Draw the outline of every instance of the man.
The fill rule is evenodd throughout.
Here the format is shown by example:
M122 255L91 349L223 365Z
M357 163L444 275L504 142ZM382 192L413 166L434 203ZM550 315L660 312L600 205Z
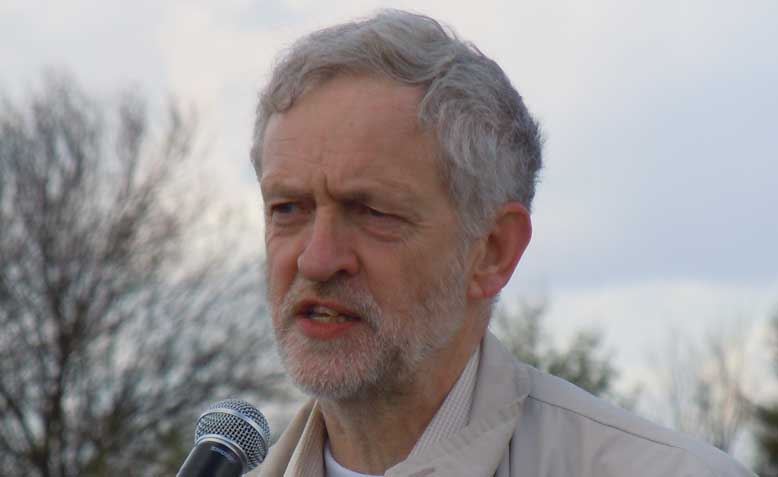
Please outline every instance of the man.
M259 472L264 476L669 476L732 476L750 474L719 451L638 419L563 381L516 362L487 330L492 307L531 238L530 206L542 157L539 129L502 70L472 46L458 40L431 18L388 10L369 20L332 27L299 40L278 64L260 99L252 156L265 204L268 294L279 351L292 380L312 397L273 448Z

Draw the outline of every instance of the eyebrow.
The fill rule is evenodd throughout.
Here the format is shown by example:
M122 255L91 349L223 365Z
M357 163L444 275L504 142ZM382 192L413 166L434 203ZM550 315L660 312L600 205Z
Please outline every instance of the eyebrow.
M337 191L334 196L337 200L353 202L374 203L389 205L384 197L388 197L392 203L402 207L408 207L418 202L419 196L404 183L400 181L392 180L377 181L371 180L366 183L358 183L347 187L341 191ZM304 190L302 185L296 184L294 178L268 176L260 180L260 187L265 200L269 196L295 198L307 198L311 196L310 192Z
M420 203L423 195L413 188L408 185L405 181L394 178L385 178L378 180L371 178L360 178L348 184L339 194L343 199L348 200L365 203L373 203L380 205L398 207L405 209L412 208Z
M389 197L392 202L396 202L402 205L409 205L417 201L419 197L406 187L394 187L392 184L388 185L379 184L377 189L363 185L359 185L344 191L341 195L344 200L366 203L377 202L384 202L383 197Z
M270 194L280 196L298 197L308 195L307 193L303 192L301 187L283 180L275 180L271 177L265 177L260 180L260 188L263 198Z

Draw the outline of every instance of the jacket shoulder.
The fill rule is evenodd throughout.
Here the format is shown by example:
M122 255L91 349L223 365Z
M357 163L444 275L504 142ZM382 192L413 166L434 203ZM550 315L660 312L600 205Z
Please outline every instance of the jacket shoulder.
M518 365L527 368L531 383L526 403L527 420L537 426L544 436L557 435L557 442L576 442L576 446L566 446L565 452L575 454L580 462L594 466L633 469L639 473L633 475L703 475L715 477L753 476L753 474L732 458L714 447L685 435L650 422L591 394L564 380L539 371L527 365ZM611 475L606 469L599 469L600 475Z

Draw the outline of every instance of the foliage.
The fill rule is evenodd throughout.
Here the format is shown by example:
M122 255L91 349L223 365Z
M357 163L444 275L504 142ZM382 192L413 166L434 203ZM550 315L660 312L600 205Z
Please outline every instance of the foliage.
M504 307L499 309L493 321L493 327L503 343L519 360L541 370L565 379L594 394L611 399L626 407L632 407L636 398L636 392L631 396L619 396L612 387L618 374L607 351L603 350L603 342L601 334L593 330L584 330L576 332L566 347L556 347L546 334L543 321L548 308L547 300L534 304L522 301L514 311L509 311Z
M215 224L227 226L191 179L196 133L194 118L171 105L165 122L154 118L139 95L127 94L110 107L89 97L65 75L49 75L38 92L23 101L0 102L0 394L0 475L61 476L143 475L174 475L190 445L195 415L209 402L227 395L269 396L279 373L267 364L266 353L270 348L256 261L232 254L238 244L223 227L214 235Z

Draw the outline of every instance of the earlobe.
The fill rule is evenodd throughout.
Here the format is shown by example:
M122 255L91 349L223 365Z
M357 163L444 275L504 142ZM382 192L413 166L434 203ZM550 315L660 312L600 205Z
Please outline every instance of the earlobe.
M516 266L530 241L532 229L529 213L524 206L517 202L511 202L504 205L498 212L491 229L481 240L478 245L479 249L474 256L470 281L468 288L468 297L472 299L484 299L493 297L503 288L510 278Z

